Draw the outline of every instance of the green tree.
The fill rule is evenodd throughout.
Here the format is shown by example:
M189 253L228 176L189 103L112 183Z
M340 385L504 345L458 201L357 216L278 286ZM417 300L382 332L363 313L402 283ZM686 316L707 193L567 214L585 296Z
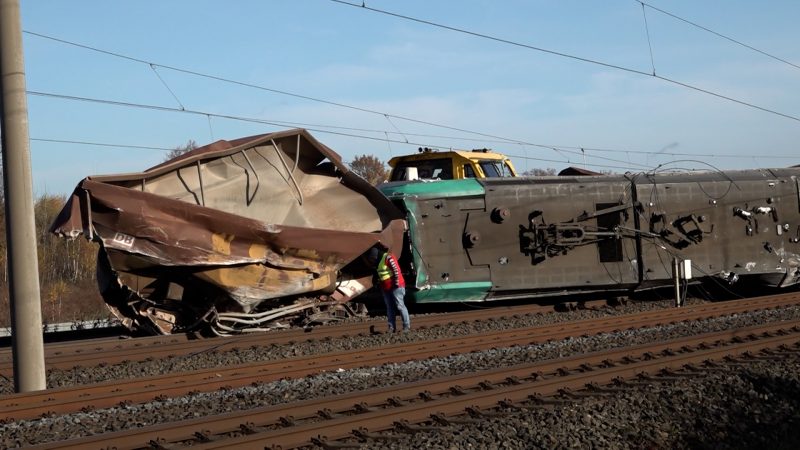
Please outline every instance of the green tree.
M387 169L383 162L373 155L368 155L357 155L349 164L351 170L374 186L386 180L388 175Z
M163 161L165 162L175 158L195 149L198 147L195 141L190 139L185 145L179 146L168 152L165 156Z

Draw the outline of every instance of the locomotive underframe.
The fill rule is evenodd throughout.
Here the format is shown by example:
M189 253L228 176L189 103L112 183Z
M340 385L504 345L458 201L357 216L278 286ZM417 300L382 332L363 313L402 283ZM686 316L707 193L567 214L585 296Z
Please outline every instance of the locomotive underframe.
M696 277L727 283L737 280L784 288L800 283L800 191L798 187L798 169L747 170L749 171L611 176L548 177L415 183L383 189L389 198L406 210L410 236L408 270L415 283L416 302L478 301L606 290L632 290L672 284L672 259L689 260Z

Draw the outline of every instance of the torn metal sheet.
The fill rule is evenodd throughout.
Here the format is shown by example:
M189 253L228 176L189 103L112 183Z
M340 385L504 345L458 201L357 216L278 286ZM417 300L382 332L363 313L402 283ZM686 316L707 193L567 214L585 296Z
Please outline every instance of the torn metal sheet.
M132 328L144 328L157 333L169 333L200 328L209 324L219 333L271 328L303 316L341 305L371 287L371 271L358 257L379 241L399 254L404 226L403 215L381 193L343 165L339 155L313 138L306 130L294 130L212 143L141 173L88 177L80 182L50 230L66 239L83 235L101 244L97 278L104 298L114 313ZM276 316L276 309L286 312Z

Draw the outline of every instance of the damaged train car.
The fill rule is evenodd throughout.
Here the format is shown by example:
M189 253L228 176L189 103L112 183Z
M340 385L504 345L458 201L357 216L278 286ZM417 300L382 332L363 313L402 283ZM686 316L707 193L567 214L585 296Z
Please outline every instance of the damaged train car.
M691 278L729 285L737 283L753 286L790 287L800 282L800 167L722 172L569 176L469 180L385 184L380 189L405 212L408 221L407 250L400 262L411 269L407 281L416 303L481 301L604 291L631 291L673 284L673 267L678 264L678 282L685 284Z
M73 239L82 234L100 245L97 274L100 291L111 311L129 327L161 335L207 328L219 334L268 329L302 321L320 321L353 312L347 302L372 286L371 272L359 256L378 242L399 252L405 225L400 211L370 184L348 170L337 154L301 129L228 141L220 141L193 151L141 173L91 177L82 180L50 229L54 234Z
M82 235L99 243L98 282L107 305L127 326L161 334L203 329L226 335L328 319L337 314L354 312L347 302L370 288L372 272L360 256L378 242L398 253L406 278L408 297L419 303L485 301L607 291L632 291L673 284L673 266L680 261L685 276L727 285L788 287L800 284L800 168L665 174L585 175L581 172L563 176L390 182L376 189L348 170L337 154L301 129L213 143L141 173L87 178L81 181L51 229L67 239Z

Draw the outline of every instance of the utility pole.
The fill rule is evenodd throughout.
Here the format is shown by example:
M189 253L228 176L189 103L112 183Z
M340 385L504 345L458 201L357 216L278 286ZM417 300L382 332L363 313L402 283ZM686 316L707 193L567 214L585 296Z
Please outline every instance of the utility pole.
M2 107L2 138L3 172L6 202L7 240L9 267L9 286L12 327L12 345L15 389L18 393L45 389L46 385L36 240L29 141L28 116L19 0L0 0L0 103Z

